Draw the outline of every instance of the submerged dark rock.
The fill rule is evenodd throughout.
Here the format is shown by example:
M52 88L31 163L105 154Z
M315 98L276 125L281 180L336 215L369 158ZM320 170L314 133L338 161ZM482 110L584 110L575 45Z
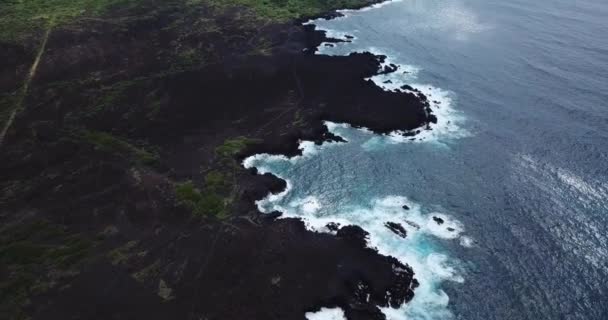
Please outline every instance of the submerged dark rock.
M420 229L420 225L414 222L409 220L405 220L406 223L411 226L417 229L418 230Z

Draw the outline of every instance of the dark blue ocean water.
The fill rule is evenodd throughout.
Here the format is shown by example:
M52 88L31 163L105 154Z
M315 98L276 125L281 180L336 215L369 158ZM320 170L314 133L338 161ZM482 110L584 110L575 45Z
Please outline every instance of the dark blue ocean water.
M338 125L332 129L350 142L309 149L305 156L297 159L259 156L250 163L289 180L290 188L285 194L273 196L259 204L267 210L280 209L289 215L303 217L314 230L325 231L322 226L329 221L360 224L371 233L369 242L383 253L394 255L412 266L422 284L411 304L398 310L385 309L388 319L608 319L608 0L404 0L368 10L347 13L346 18L316 22L320 29L329 29L331 35L355 35L354 42L323 49L322 54L340 54L368 50L385 54L402 68L388 78L419 86L442 103L434 106L441 125L422 141L399 141ZM410 233L405 241L382 227L385 221L401 221ZM447 223L438 226L432 218L440 215ZM401 209L407 203L411 210Z

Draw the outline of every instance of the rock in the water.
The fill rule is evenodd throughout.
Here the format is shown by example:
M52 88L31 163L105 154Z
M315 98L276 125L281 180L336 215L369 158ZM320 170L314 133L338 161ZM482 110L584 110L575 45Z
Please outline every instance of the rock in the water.
M439 225L441 225L445 222L444 221L443 219L439 217L433 216L433 220Z
M385 226L389 229L394 233L403 238L406 238L407 234L407 232L406 230L401 224L393 222L387 222L386 221Z

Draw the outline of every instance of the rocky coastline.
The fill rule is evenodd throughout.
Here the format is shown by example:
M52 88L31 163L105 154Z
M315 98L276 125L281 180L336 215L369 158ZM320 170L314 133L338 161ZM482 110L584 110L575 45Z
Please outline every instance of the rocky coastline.
M327 131L323 121L343 122L384 134L397 130L410 132L435 121L425 100L413 93L385 91L365 79L380 72L383 58L366 52L343 57L315 56L314 51L326 39L325 34L299 22L262 23L241 7L224 9L202 6L184 11L181 6L154 7L154 3L90 21L79 21L53 31L21 109L7 133L0 153L2 237L0 279L4 301L0 313L10 319L118 318L179 319L304 319L304 313L326 307L342 307L348 319L384 319L377 306L398 306L412 299L417 283L410 268L391 257L382 256L365 245L366 231L354 226L343 226L334 235L308 232L300 220L261 214L254 201L285 189L285 182L271 175L260 175L239 165L246 156L262 153L298 156L300 140L319 142L340 139ZM30 45L1 44L12 64L2 65L0 83L3 93L19 88L20 73L27 69ZM206 199L222 199L209 209ZM334 12L322 15L330 18L338 15ZM200 45L212 43L212 50Z

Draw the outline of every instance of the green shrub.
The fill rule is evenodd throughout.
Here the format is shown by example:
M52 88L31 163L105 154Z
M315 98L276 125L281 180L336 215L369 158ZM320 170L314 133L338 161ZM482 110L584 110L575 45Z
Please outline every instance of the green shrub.
M224 200L222 197L214 193L207 193L202 195L201 199L196 205L194 211L195 214L200 215L222 217L226 214L225 209L226 211Z
M199 189L195 187L191 180L186 182L177 184L175 188L175 191L177 199L180 204L184 205L193 211L198 202L201 201L202 197Z
M225 175L222 172L214 170L206 174L205 178L205 182L206 188L214 192L222 192L226 190L228 186Z
M208 216L223 217L226 213L226 203L224 198L211 190L206 190L206 192L202 192L197 188L195 186L192 181L185 182L176 184L175 191L178 203L186 207L196 215L201 216Z

